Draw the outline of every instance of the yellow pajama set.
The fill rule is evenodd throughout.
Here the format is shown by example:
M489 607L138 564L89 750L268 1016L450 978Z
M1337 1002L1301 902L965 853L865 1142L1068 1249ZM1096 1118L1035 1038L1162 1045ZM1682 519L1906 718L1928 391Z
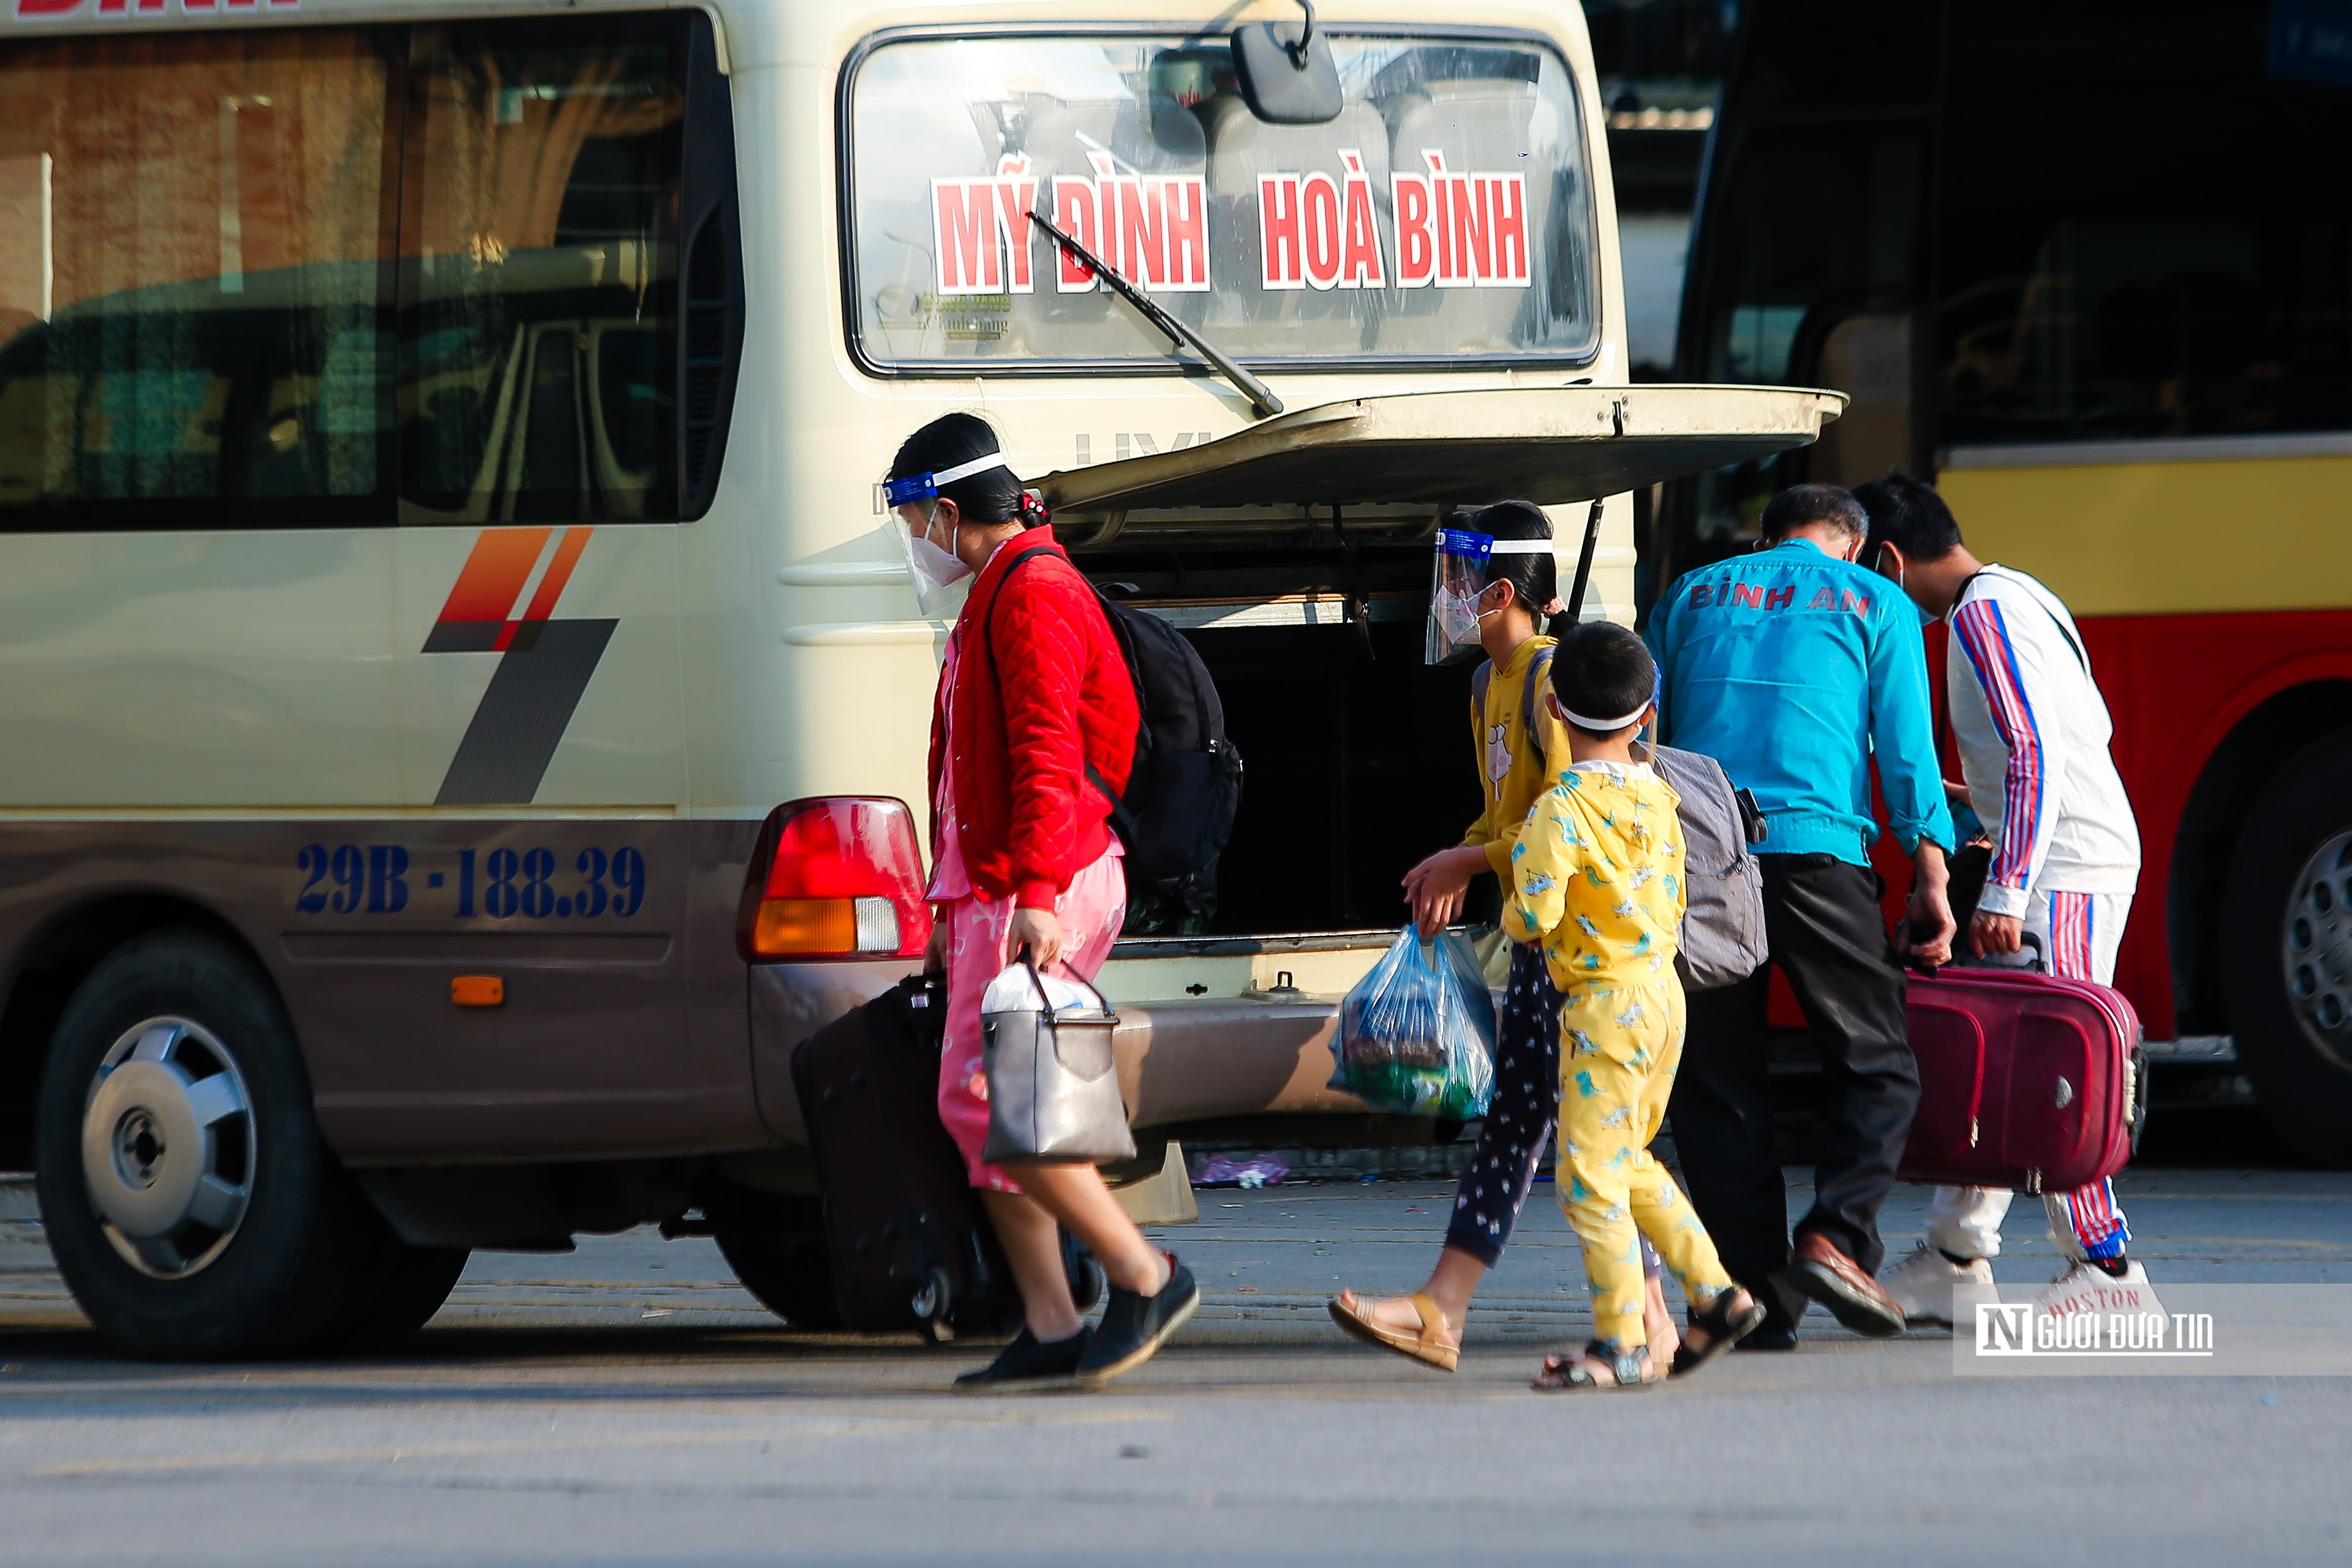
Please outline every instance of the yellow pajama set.
M1643 1277L1637 1236L1646 1236L1696 1305L1733 1286L1706 1232L1672 1177L1647 1150L1663 1120L1684 1043L1685 997L1673 966L1685 897L1677 795L1648 765L1587 762L1562 770L1531 811L1513 847L1505 930L1518 941L1540 941L1550 976L1567 998L1560 1016L1559 1198L1582 1247L1592 1291L1597 1337L1628 1350L1643 1345Z

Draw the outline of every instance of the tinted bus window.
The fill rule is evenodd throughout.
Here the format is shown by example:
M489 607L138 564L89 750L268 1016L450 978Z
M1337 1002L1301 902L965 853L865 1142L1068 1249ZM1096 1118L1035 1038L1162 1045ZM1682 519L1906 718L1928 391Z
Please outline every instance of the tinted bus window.
M387 521L392 382L386 268L395 188L387 132L394 67L381 35L345 29L47 41L0 51L0 527L30 528Z
M1910 344L1919 254L1916 232L1922 207L1922 133L1913 124L1849 123L1762 128L1740 140L1708 223L1706 308L1685 324L1694 338L1685 368L1698 381L1835 386L1854 400L1814 447L1696 477L1696 535L1702 551L1684 566L1755 539L1762 508L1779 489L1805 479L1852 485L1911 461Z
M421 512L467 521L676 517L675 303L684 58L682 19L622 17L563 25L437 26L418 29L403 253L414 258L404 302L400 384L404 498Z
M1987 5L1951 7L1938 320L1946 444L2270 433L2352 426L2352 195L2329 155L2352 135L2352 85L2297 79L2272 66L2263 9L2171 4L2061 7Z
M0 528L23 530L315 526L677 516L676 266L687 13L410 28L292 28L45 41L0 48Z
M890 42L858 64L849 91L853 329L864 357L881 368L1114 364L1124 373L1171 363L1164 338L1075 263L1067 264L1024 215L1040 211L1228 352L1256 362L1591 355L1596 344L1591 194L1575 96L1560 59L1536 44L1332 37L1346 101L1339 119L1319 126L1275 126L1256 120L1236 91L1224 40L1029 37Z

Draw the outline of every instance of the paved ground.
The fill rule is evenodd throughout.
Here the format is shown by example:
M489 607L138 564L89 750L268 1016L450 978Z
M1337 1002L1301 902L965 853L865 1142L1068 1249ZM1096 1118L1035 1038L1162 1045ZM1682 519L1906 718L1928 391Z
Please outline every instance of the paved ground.
M1337 1283L1408 1289L1431 1260L1447 1189L1433 1182L1202 1193L1202 1223L1166 1233L1202 1278L1209 1301L1181 1342L1110 1395L970 1400L941 1390L987 1352L787 1332L735 1286L709 1244L638 1234L586 1242L571 1257L485 1255L407 1354L363 1363L191 1368L121 1363L81 1327L30 1225L0 1228L0 1563L1426 1563L1461 1560L1707 1562L2298 1563L2352 1559L2344 1457L2352 1453L2352 1378L1956 1380L1945 1336L1864 1342L1814 1315L1795 1354L1732 1356L1691 1383L1620 1398L1538 1398L1523 1386L1543 1348L1589 1334L1580 1266L1547 1187L1471 1327L1463 1372L1449 1378L1342 1342L1321 1313ZM2123 1196L2157 1280L2352 1282L2352 1176L2316 1173L2138 1169ZM2037 1218L2020 1209L2002 1279L2038 1282L2054 1270ZM1916 1237L1925 1195L1904 1191L1885 1218L1892 1247Z

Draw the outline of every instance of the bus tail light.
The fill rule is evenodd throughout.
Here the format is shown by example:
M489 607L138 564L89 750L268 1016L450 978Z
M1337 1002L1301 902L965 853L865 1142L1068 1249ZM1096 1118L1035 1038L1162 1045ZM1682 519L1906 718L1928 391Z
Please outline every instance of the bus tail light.
M932 921L924 897L923 866L910 811L900 800L881 797L827 797L793 802L772 812L762 830L747 880L739 922L739 950L747 963L794 958L920 956L928 942Z

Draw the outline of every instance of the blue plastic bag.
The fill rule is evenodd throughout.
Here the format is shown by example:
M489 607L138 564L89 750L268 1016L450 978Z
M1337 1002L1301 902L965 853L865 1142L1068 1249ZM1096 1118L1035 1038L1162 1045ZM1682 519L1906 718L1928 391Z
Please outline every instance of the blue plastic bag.
M1451 931L1426 942L1410 926L1343 1001L1332 1044L1336 1067L1328 1087L1354 1094L1376 1111L1464 1121L1484 1115L1492 1091L1496 1026L1493 1002L1475 956L1465 939Z

